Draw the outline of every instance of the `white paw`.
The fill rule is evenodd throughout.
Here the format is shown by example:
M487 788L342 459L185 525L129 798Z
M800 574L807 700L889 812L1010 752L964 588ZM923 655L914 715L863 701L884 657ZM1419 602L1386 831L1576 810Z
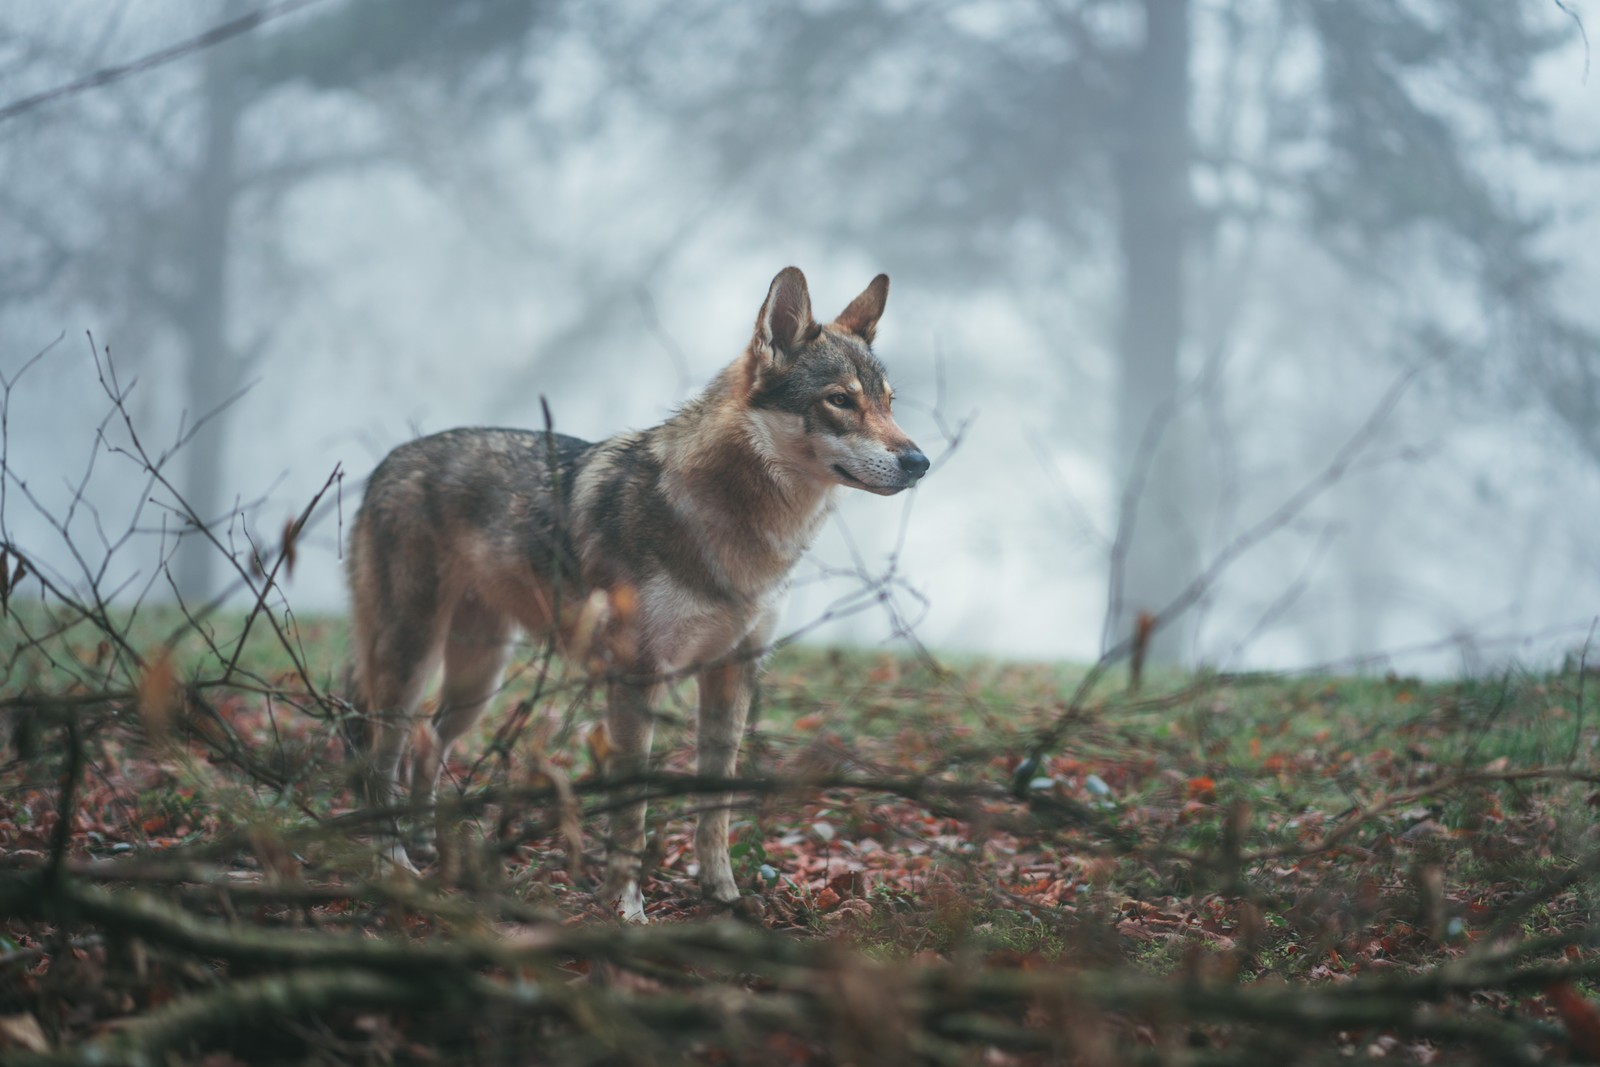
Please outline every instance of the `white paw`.
M730 906L740 902L741 894L731 884L726 887L704 887L702 891L704 900L718 904Z
M634 923L643 924L647 923L644 907L644 899L637 883L629 881L622 891L617 902L619 913L625 921Z
M383 855L387 862L393 869L406 872L412 875L420 875L419 869L412 862L404 846L397 841L390 844Z

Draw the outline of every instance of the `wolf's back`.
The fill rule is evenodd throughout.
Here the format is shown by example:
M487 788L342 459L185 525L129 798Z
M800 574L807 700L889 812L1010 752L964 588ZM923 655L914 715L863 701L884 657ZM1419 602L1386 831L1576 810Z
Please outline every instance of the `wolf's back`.
M369 480L349 538L347 568L352 597L352 644L357 694L368 693L374 642L388 629L425 631L445 599L474 578L450 571L471 560L478 579L527 568L549 580L561 575L563 584L579 572L569 525L572 487L590 443L566 435L513 429L470 428L446 431L401 444L381 462Z
M447 431L410 441L392 450L370 477L351 538L349 566L353 585L362 580L366 557L365 544L377 539L386 546L383 555L408 570L424 563L412 553L434 554L459 547L459 538L468 534L486 535L498 550L514 552L544 573L571 560L571 542L567 519L579 461L594 446L569 435L513 429L469 428Z

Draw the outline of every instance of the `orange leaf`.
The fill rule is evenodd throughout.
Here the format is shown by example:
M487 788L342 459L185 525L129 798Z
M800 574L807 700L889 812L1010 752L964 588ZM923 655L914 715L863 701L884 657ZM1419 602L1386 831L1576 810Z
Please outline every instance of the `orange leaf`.
M609 605L614 618L624 625L631 622L637 610L638 596L636 588L629 583L620 583L609 591Z
M864 896L867 891L866 874L862 871L846 871L835 876L828 881L827 886L843 898L856 898Z
M1555 1008L1567 1032L1572 1045L1590 1059L1600 1059L1600 1014L1589 1000L1576 992L1569 981L1560 981L1551 984L1546 991L1547 996Z
M10 589L11 587L9 557L8 549L0 548L0 614L8 611Z
M586 740L590 755L598 767L604 768L613 747L609 739L608 731L603 723L596 723L589 731Z
M297 538L301 528L300 523L292 517L286 521L283 531L281 553L287 578L292 579L297 557Z
M159 655L147 668L138 685L137 694L138 711L150 737L154 739L163 738L167 733L176 703L177 684L169 650L163 649Z
M1096 886L1103 886L1108 883L1115 873L1119 863L1113 856L1103 855L1094 857L1083 864L1083 875L1090 884Z
M1204 801L1214 801L1216 797L1216 782L1208 776L1197 776L1189 780L1187 784L1187 795L1192 799Z
M31 1013L0 1016L0 1048L17 1049L40 1054L47 1054L50 1050L49 1042L36 1018Z

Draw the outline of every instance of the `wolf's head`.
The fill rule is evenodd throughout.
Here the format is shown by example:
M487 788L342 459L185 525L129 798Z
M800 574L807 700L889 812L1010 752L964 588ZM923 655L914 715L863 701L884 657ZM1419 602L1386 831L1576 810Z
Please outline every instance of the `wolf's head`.
M840 484L889 496L915 485L929 468L929 459L897 425L891 413L893 393L870 346L888 293L889 277L879 274L832 323L819 324L813 319L806 281L800 270L788 266L775 277L757 318L755 333L746 356L745 377L750 423L766 460L780 467L814 480Z

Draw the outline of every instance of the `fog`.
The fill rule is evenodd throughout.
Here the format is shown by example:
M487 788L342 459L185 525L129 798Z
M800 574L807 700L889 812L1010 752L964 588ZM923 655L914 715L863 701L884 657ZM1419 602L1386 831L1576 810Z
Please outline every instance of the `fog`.
M771 277L790 263L805 270L818 316L834 315L880 270L894 285L875 347L896 384L898 421L937 463L920 488L891 500L841 490L836 514L798 576L785 627L815 641L904 647L907 629L934 651L1087 661L1187 591L1193 601L1164 628L1161 656L1226 669L1490 670L1580 654L1600 605L1600 223L1593 211L1600 114L1578 2L1281 4L1225 0L576 4L501 0L157 4L69 0L0 9L0 107L148 57L252 13L261 24L0 118L0 369L9 391L0 536L56 582L130 598L207 597L230 587L219 553L161 568L182 520L128 457L87 337L110 351L134 430L154 455L215 411L163 468L239 559L268 547L338 468L345 475L302 540L286 596L300 614L345 610L339 547L366 475L387 450L413 436L464 424L543 426L542 397L558 430L592 439L658 422L743 351Z

